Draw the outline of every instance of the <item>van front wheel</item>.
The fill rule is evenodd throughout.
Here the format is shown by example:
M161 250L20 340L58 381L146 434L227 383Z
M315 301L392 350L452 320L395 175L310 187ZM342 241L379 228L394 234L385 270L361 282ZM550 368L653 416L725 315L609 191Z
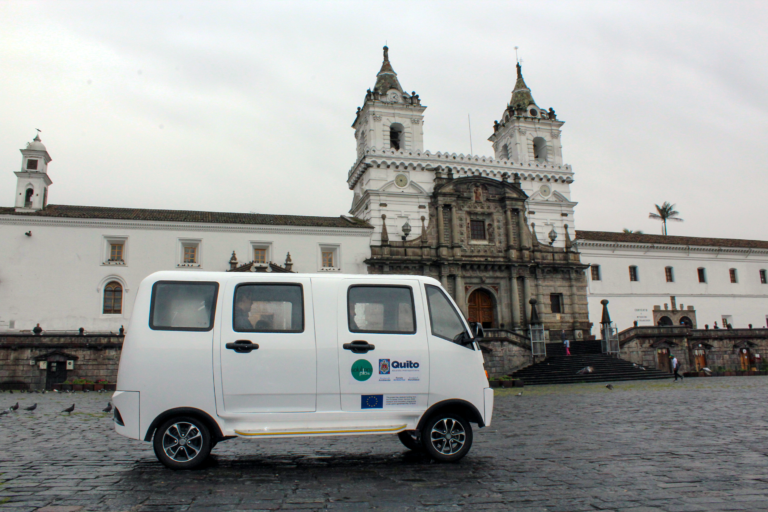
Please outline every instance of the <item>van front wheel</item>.
M154 436L153 445L155 453L159 461L169 468L177 470L186 470L196 468L205 461L211 450L211 436L205 424L196 418L190 417L175 417L165 422L159 427Z
M439 413L429 419L422 429L421 438L423 446L430 457L439 462L456 462L465 456L470 450L473 439L471 424L458 414L448 412L446 413Z

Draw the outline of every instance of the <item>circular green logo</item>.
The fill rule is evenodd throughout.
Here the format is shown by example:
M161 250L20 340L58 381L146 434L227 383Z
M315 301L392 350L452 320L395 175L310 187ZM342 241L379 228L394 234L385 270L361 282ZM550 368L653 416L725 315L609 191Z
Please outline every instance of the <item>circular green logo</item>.
M354 362L351 368L351 373L354 378L358 381L366 381L372 376L373 372L373 368L370 362L363 359L361 359Z

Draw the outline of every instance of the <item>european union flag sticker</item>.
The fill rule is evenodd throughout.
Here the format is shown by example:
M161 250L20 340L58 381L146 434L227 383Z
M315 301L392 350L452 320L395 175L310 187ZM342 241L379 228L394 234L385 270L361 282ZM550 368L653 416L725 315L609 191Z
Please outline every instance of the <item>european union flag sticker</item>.
M361 409L383 409L383 395L361 395Z

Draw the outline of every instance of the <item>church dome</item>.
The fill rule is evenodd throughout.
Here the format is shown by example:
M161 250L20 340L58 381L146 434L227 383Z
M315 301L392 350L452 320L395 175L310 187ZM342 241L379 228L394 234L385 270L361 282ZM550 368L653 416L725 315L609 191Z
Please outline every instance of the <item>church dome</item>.
M33 140L33 141L27 144L27 149L29 150L46 151L46 148L41 141L38 134Z

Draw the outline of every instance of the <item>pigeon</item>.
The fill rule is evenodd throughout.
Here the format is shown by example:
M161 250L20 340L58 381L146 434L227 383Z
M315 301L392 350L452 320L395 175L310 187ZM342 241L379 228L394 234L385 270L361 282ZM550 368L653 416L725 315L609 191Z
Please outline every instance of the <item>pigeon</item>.
M15 405L10 407L9 409L13 411L17 411L19 407L19 403L17 402Z
M12 394L13 394L13 390L9 390L9 393Z
M608 384L607 386L606 384L606 388L607 388L612 391L614 388L612 384Z
M522 396L523 394L523 392L519 392L516 396Z
M595 370L590 366L588 366L583 368L577 372L578 375L582 375L591 373Z
M110 413L112 409L112 404L110 403L112 402L108 403L107 407L103 409L103 412Z
M703 369L702 367L702 371L706 373L707 375L711 375L712 372L711 371L708 367L704 367Z
M58 389L54 389L53 391L54 393L58 393L60 391Z
M3 416L9 414L9 410L2 410L4 411L0 412L0 416Z
M37 403L36 403L31 406L25 408L24 410L29 411L34 411L37 407Z
M62 411L62 412L66 412L69 414L74 411L75 407L75 404L72 404L72 406L63 410Z

